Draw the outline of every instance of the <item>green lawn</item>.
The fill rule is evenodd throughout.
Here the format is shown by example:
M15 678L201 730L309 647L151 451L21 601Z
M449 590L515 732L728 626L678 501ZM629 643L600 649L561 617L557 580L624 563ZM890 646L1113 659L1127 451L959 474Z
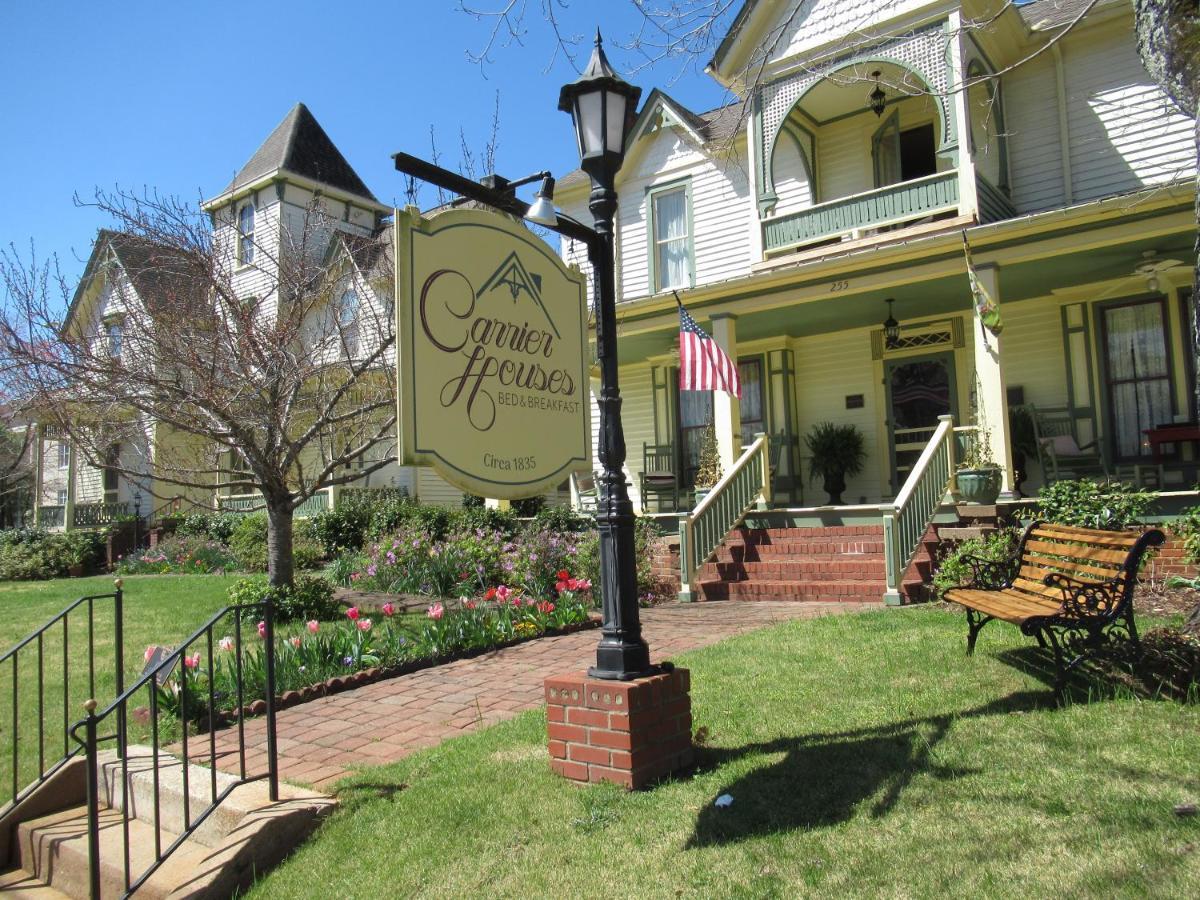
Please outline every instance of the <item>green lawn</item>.
M125 576L124 633L126 685L142 672L144 650L149 644L171 645L189 634L225 605L228 588L241 576ZM18 690L14 696L12 661L0 666L0 805L11 796L13 740L12 703L16 695L19 715L18 752L21 786L38 773L38 657L35 643L19 653ZM80 596L113 592L113 578L109 575L89 578L0 583L0 653L5 652ZM47 763L57 760L63 751L63 630L60 624L43 637L44 654L42 707L48 734L44 750ZM92 693L87 678L88 617L85 605L69 617L70 694L67 699L67 717L71 723L83 717L83 703ZM115 697L113 600L95 601L96 697L103 705Z
M581 788L554 777L547 767L544 717L534 712L344 781L338 811L294 857L254 886L254 897L542 896L573 897L1012 896L1200 896L1200 818L1177 818L1173 805L1200 800L1200 706L1111 697L1059 706L1051 699L1031 641L998 624L985 629L975 658L964 658L965 627L960 617L934 607L790 623L727 641L678 660L692 668L695 725L709 732L696 774L633 795L605 786ZM729 792L733 807L716 810L712 801Z

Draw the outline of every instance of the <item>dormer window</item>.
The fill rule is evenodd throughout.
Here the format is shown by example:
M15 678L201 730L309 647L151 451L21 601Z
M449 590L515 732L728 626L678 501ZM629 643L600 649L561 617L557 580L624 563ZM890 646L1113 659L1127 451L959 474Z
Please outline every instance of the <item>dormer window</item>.
M247 203L240 208L238 215L238 260L241 265L249 265L253 263L254 257L254 244L255 210L252 203Z
M693 286L694 268L689 185L685 183L650 191L651 272L654 292Z

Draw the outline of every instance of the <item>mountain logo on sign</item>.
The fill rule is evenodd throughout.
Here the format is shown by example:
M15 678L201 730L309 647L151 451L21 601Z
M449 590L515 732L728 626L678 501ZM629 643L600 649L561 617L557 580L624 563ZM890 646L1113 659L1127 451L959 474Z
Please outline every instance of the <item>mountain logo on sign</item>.
M476 293L476 299L481 299L483 295L506 287L515 306L522 293L526 293L542 312L555 335L561 339L561 335L543 302L541 295L541 276L529 273L514 250L507 257Z

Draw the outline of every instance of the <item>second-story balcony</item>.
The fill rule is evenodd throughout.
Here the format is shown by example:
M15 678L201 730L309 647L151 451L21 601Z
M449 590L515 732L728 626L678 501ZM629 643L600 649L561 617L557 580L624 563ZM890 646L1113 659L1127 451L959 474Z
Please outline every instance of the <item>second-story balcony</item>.
M957 213L960 199L958 170L949 170L924 177L879 188L824 202L790 213L767 219L762 224L764 252L770 253L845 237L853 237L863 231L897 225L934 216Z

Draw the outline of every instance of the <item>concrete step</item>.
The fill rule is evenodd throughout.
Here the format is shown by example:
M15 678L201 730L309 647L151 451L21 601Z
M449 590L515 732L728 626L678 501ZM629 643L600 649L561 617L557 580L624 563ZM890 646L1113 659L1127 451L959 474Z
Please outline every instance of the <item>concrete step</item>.
M22 900L69 900L68 895L46 885L27 872L23 869L17 868L0 874L0 894L8 898L22 898Z
M185 829L185 812L189 822L194 822L223 791L237 784L238 777L211 769L193 764L187 767L188 805L184 804L184 767L179 759L160 750L158 758L158 822L164 828L181 834ZM155 823L154 753L150 747L130 745L124 766L114 750L100 753L100 799L103 804L124 811L127 801L130 815L149 824ZM217 806L191 837L204 846L215 847L239 826L245 816L268 800L265 783L256 790L238 790ZM127 791L121 790L122 772L126 774Z
M70 897L85 898L89 896L87 805L78 805L19 825L17 831L16 864L37 881ZM124 815L106 806L100 813L101 898L119 898L125 891L124 851ZM163 864L138 891L138 898L164 898L179 885L187 883L196 872L205 870L209 849L186 840ZM128 823L129 835L128 846L131 880L154 863L156 850L154 827L132 818ZM176 834L164 830L159 833L160 846L164 850L177 838Z

